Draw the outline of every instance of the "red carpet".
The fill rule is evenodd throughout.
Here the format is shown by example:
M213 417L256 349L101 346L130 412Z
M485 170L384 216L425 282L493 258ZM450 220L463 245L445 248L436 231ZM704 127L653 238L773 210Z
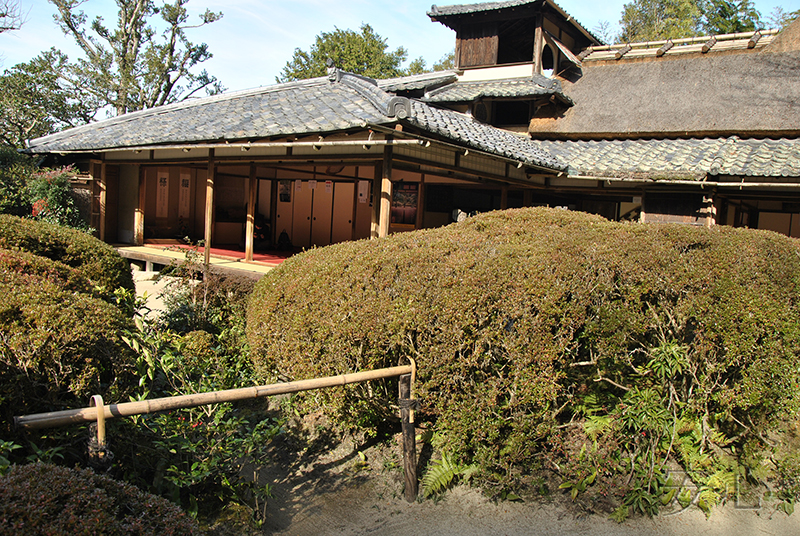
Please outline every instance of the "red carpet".
M293 252L279 251L272 251L268 252L254 252L253 257L254 262L275 266L279 265L286 259L293 255ZM217 248L213 247L209 249L212 256L233 259L244 259L246 252L236 249ZM167 244L163 243L149 243L146 240L145 246L161 249L170 248L170 249L177 248L187 250L195 249L201 254L205 253L205 248L179 243L171 243Z

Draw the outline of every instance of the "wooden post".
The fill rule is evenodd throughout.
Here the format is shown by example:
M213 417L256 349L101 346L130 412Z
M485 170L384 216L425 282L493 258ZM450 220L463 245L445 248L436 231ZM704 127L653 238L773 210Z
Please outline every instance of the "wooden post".
M380 206L378 224L378 235L382 238L388 236L391 216L392 186L392 169L393 147L389 145L384 146L384 158L382 168L380 194Z
M146 171L144 167L139 166L139 178L138 201L134 217L134 244L140 246L144 244L144 230L146 199Z
M215 170L215 164L214 160L215 152L213 148L209 149L207 177L206 182L205 228L204 239L204 264L207 270L210 263L210 252L212 237L213 216L214 194Z
M108 199L107 198L107 165L104 161L100 166L100 176L99 180L100 188L98 233L98 237L101 241L105 241L106 227L106 207Z
M97 452L96 456L98 461L103 461L105 454L106 438L105 415L104 403L101 395L94 395L91 400L90 405L96 407L97 416L96 420L97 430Z
M245 261L250 263L253 259L256 202L257 198L258 182L256 174L256 165L251 163L250 167L249 188L249 192L247 211L245 242Z
M399 377L399 401L401 417L405 485L405 491L404 495L407 502L414 502L418 494L418 488L416 450L416 436L412 405L415 401L411 399L411 374L407 374Z
M508 192L509 190L508 185L503 185L501 188L501 210L506 210L508 207Z
M533 74L542 74L542 57L544 45L544 38L542 24L543 26L543 16L541 13L536 16L535 23L534 36L533 59Z

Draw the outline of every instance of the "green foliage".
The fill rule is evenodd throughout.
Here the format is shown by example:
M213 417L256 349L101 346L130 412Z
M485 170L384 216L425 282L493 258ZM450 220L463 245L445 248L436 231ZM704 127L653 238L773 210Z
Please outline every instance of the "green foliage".
M630 513L646 513L668 493L660 483L669 462L681 465L708 505L729 495L721 475L758 470L758 463L740 457L748 440L765 448L761 439L784 420L796 419L800 408L798 388L800 261L797 243L779 234L744 229L614 223L592 215L539 208L489 213L441 229L395 235L387 239L341 244L296 255L260 280L248 307L248 338L259 376L267 382L279 377L303 379L392 366L414 357L419 365L416 390L424 405L418 416L434 424L443 451L480 469L484 485L513 488L520 476L555 459L563 482L603 495L620 505L627 495ZM321 405L345 426L374 426L390 416L376 411L368 422L350 410L360 404L390 408L397 389L392 380L301 397L310 408ZM628 495L639 489L650 495ZM586 479L597 470L593 484Z
M31 214L31 205L25 193L27 183L33 177L37 168L32 158L18 152L13 148L0 146L0 214L10 214L18 216L25 216Z
M620 22L621 28L620 42L636 42L672 39L696 36L701 34L702 20L702 12L697 2L693 0L634 0L624 5Z
M76 88L60 83L59 73L64 73L68 65L68 59L66 55L54 49L42 53L28 62L16 65L6 70L0 78L0 140L3 144L20 149L25 148L26 140L37 138L68 128L88 123L93 119L98 109L102 107L97 100L86 94L81 94Z
M447 489L460 477L468 479L477 471L477 466L460 464L456 461L447 453L443 452L440 459L436 459L432 460L421 482L422 486L422 494L426 498L441 492Z
M756 10L752 0L741 0L737 1L725 0L706 0L700 5L703 13L703 31L709 35L714 35L753 31L761 28L761 14Z
M61 262L66 265L77 269L96 287L101 287L105 295L112 297L115 289L121 288L133 290L134 286L129 264L112 247L83 232L53 224L14 217L0 214L0 248L20 250Z
M258 475L268 460L267 447L272 438L283 431L282 421L269 415L264 400L210 405L155 415L144 415L115 425L125 430L114 433L119 438L112 448L116 455L116 470L122 478L183 505L189 512L209 514L232 501L250 508L256 525L263 522L270 491L269 483L259 483ZM243 356L244 333L243 324L245 298L252 284L219 276L200 278L191 259L170 272L181 276L168 288L167 311L159 318L136 317L136 329L128 331L123 338L137 356L138 393L132 400L166 397L245 387L255 384L251 362Z
M129 321L117 307L85 291L88 283L77 271L59 263L29 255L0 250L0 411L3 417L3 434L11 434L11 416L58 410L68 407L85 407L92 394L100 394L112 400L122 395L130 384L133 360L117 335L129 325Z
M186 99L203 90L210 94L221 93L222 88L216 79L204 70L198 73L192 71L212 56L205 43L193 44L186 38L186 30L203 26L219 20L223 15L207 10L201 14L199 24L190 24L186 6L189 0L177 0L159 5L154 0L117 0L118 12L116 27L109 27L101 16L95 17L87 27L87 15L78 7L84 3L76 0L49 0L57 9L56 21L65 34L74 38L84 55L77 62L60 65L54 74L66 87L75 89L84 98L100 104L96 108L111 106L117 115ZM149 21L157 14L164 29L160 36Z
M769 28L776 28L782 30L785 28L800 16L800 10L796 10L791 12L786 12L781 6L776 6L770 14L769 21Z
M286 82L324 76L327 74L327 62L330 58L336 67L345 71L370 77L375 79L396 77L406 74L416 74L424 70L424 61L417 60L411 65L410 72L402 70L401 65L409 56L405 48L399 47L393 51L387 51L386 39L375 33L370 24L363 24L360 29L360 33L352 30L335 29L331 32L323 32L317 36L315 42L307 52L298 48L294 52L292 59L284 67L280 76L275 79L279 82Z
M30 217L36 220L85 231L89 230L88 224L83 219L74 199L70 182L73 173L71 168L67 168L37 171L26 184L26 195L32 208Z
M22 466L14 466L7 476L0 477L0 532L11 534L83 534L132 535L153 534L178 536L202 533L197 524L176 506L163 499L144 492L132 486L95 473L89 470L73 469L38 463Z

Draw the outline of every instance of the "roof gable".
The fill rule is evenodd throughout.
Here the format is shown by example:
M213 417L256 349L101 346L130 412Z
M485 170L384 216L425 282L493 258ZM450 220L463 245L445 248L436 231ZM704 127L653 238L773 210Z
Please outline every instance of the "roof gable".
M386 92L374 80L333 69L329 76L199 99L140 111L64 131L34 140L30 144L27 152L38 153L81 151L101 152L107 149L132 148L151 148L173 144L197 144L233 141L255 141L295 135L328 134L402 123L414 127L424 136L431 136L540 168L563 170L566 166L550 154L515 134L479 123L467 115L433 107L425 103Z

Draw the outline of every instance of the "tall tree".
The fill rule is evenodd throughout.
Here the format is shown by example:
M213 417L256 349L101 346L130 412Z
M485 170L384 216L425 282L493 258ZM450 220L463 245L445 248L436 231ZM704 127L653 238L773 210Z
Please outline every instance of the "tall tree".
M72 86L113 109L116 115L186 99L203 89L210 94L221 92L222 88L218 81L204 70L197 73L192 70L212 56L205 43L195 44L186 39L186 30L203 26L219 20L223 14L206 10L200 17L199 24L189 25L186 5L189 0L177 0L157 6L154 0L115 0L118 10L117 27L108 27L102 17L96 17L87 25L87 16L79 7L87 0L49 0L59 10L54 18L65 34L74 38L86 56L67 66L61 74ZM166 27L160 35L148 20L158 14Z
M0 0L0 33L6 32L6 31L19 29L21 27L24 18L18 0Z
M695 0L634 0L624 5L620 24L622 28L620 40L624 42L636 42L679 38L695 36L701 34L702 18L702 11Z
M783 29L799 17L800 17L800 9L792 12L787 12L781 7L777 5L770 14L768 21L769 27L772 28Z
M706 0L702 3L703 21L702 26L705 33L711 35L716 35L750 31L760 28L761 24L761 13L756 10L752 1L748 0L733 1L729 0Z
M296 48L291 60L283 68L280 76L276 77L277 82L286 82L323 76L327 73L327 61L329 57L339 69L374 78L390 78L424 71L424 59L415 60L407 71L400 67L409 55L405 47L399 47L393 51L387 51L388 45L386 39L377 34L369 24L362 24L360 33L352 30L342 30L337 28L332 32L323 32L317 36L314 44L306 51Z
M17 65L5 71L0 78L0 144L24 149L26 140L49 134L56 131L90 122L95 116L102 103L90 95L80 93L74 88L60 79L59 74L65 70L68 64L67 57L54 48L41 54L29 62Z

